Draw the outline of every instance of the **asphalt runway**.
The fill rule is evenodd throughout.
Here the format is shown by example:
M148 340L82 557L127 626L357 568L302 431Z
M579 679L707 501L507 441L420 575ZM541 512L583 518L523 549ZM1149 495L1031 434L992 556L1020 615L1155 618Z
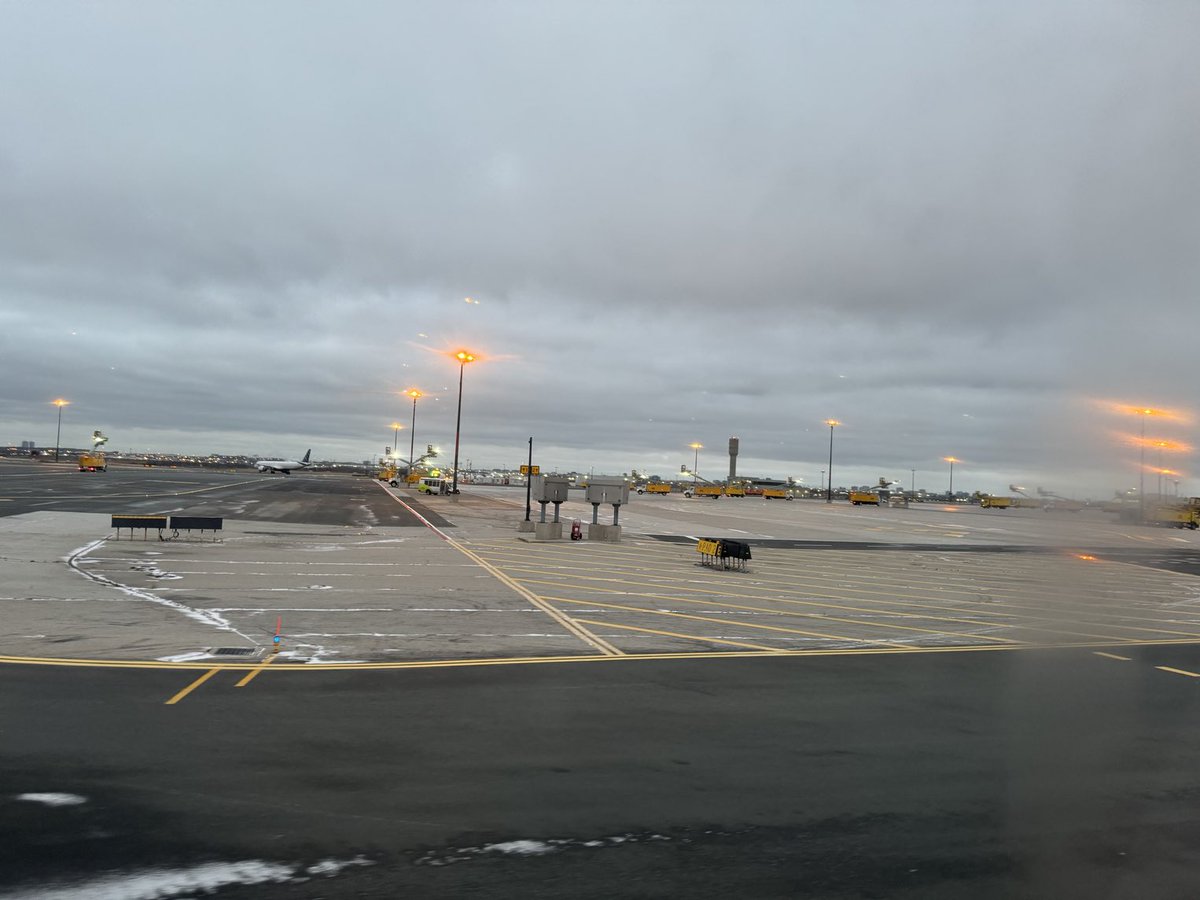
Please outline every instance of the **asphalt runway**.
M219 898L570 897L1191 897L1200 893L1197 859L1200 727L1200 586L1188 562L1198 550L1192 534L1124 526L1099 517L996 516L974 509L881 510L640 498L621 515L628 531L620 544L524 544L514 531L524 497L502 489L468 488L458 502L394 492L361 477L137 470L90 474L0 465L4 585L0 671L0 898L76 900L211 896ZM183 512L230 517L220 541L112 541L105 520L119 502L122 512ZM746 573L699 568L690 536L710 531L751 535L755 557ZM42 545L62 528L94 548L76 560L101 580L84 578ZM162 662L164 653L239 640L254 651L236 663L205 652L192 662ZM270 653L271 622L284 607L289 618L281 653ZM564 514L590 518L590 508L570 502Z
M422 522L402 507L388 501L370 478L297 472L291 475L264 475L252 470L205 469L188 467L110 465L107 472L78 472L74 465L0 460L0 517L39 511L89 512L111 515L170 515L218 516L249 521L345 526L424 527ZM439 525L449 525L434 509L424 510Z

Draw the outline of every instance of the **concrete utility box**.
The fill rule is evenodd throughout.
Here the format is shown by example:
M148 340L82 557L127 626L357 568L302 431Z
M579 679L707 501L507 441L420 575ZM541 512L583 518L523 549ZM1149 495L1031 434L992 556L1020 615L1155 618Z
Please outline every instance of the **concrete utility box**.
M536 475L531 478L531 499L536 502L541 502L561 503L567 501L569 490L569 479L564 476L550 476Z
M610 504L617 505L629 503L629 482L622 478L594 478L589 480L587 488L587 501L593 504Z

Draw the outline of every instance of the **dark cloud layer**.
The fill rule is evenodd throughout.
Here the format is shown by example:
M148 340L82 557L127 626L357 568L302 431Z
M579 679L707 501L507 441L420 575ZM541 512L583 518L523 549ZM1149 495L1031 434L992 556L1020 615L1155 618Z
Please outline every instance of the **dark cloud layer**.
M961 457L965 484L993 490L1021 480L1098 494L1136 482L1136 453L1113 436L1136 427L1088 399L1189 406L1200 233L1198 7L1184 3L749 3L547 4L11 3L0 8L0 223L0 441L48 440L54 395L72 399L64 424L75 443L102 426L119 446L290 454L311 445L319 456L362 458L378 451L412 409L396 392L415 384L430 393L418 409L418 442L451 443L458 369L438 351L469 345L485 357L466 372L464 451L477 464L514 463L530 433L562 467L675 471L698 439L716 471L729 434L743 437L742 469L817 479L827 451L826 417L843 419L836 455L848 482L920 471L919 481L939 487L946 454Z

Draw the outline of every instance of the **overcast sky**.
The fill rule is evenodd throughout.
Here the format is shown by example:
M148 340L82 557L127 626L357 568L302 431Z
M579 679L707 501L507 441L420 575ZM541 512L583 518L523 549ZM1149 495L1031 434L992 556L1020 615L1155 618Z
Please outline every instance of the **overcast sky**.
M1200 4L1193 2L568 2L29 2L0 2L0 443L55 441L55 397L64 397L63 445L81 446L100 428L113 448L365 459L395 439L407 453L412 406L399 392L419 387L415 440L453 450L458 365L447 354L463 346L481 357L465 370L461 457L479 467L520 463L530 435L543 468L670 474L694 458L687 444L701 441L700 474L724 473L728 437L741 437L740 473L819 480L827 464L830 416L843 421L834 441L835 483L862 483L886 476L944 491L953 454L956 488L1002 491L1012 482L1097 498L1138 483L1138 421L1105 405L1121 402L1187 411L1196 391L1200 327ZM1192 443L1192 421L1153 420L1147 435ZM1200 494L1195 455L1179 453L1164 463L1187 473L1181 491Z

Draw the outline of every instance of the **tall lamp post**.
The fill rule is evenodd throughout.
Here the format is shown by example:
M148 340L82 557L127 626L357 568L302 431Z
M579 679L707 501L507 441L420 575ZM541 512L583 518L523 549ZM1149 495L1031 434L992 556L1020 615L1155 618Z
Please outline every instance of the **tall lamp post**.
M399 423L393 421L392 426L394 430L394 438L392 448L392 458L396 458L396 453L398 437L398 432L403 426Z
M466 364L476 360L476 356L466 350L460 350L453 355L460 363L460 376L456 422L455 445L451 493L455 495L459 494L458 487L458 471L463 381L463 374Z
M703 448L702 443L694 442L688 445L694 450L693 481L693 495L697 484L697 479L698 475L697 471L698 467L698 451Z
M962 461L952 456L943 457L943 459L949 463L949 488L948 497L951 502L954 498L953 485L953 478L954 464Z
M842 423L835 419L828 419L824 422L830 427L829 452L829 459L828 461L826 499L827 504L832 504L832 468L833 440L834 428Z
M64 406L69 405L69 401L60 398L53 401L53 405L58 406L55 457L57 463L59 459L61 436L61 426L62 410Z
M1139 473L1139 488L1138 492L1139 502L1139 517L1140 521L1145 521L1145 492L1144 487L1146 431L1146 418L1155 415L1163 415L1163 410L1142 407L1133 409L1141 418L1141 427L1139 444L1140 450Z
M408 396L412 398L413 407L412 412L412 421L410 431L410 445L409 466L407 475L411 477L413 473L414 461L415 421L416 415L417 399L422 396L422 392L416 389L412 389L404 393Z

